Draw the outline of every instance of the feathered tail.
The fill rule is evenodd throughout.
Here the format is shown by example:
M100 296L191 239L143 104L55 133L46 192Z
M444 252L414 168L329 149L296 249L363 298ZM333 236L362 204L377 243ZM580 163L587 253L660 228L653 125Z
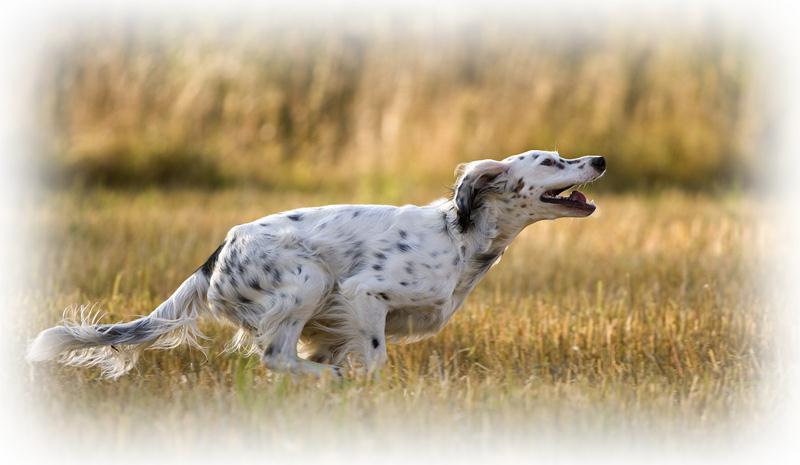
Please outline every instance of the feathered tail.
M142 350L148 348L169 349L184 343L203 350L197 339L205 339L196 326L197 317L208 308L206 297L209 284L208 273L204 268L199 270L185 280L175 292L149 315L127 323L111 324L96 324L97 316L82 309L64 317L62 324L42 331L30 344L27 355L29 361L57 360L61 363L73 366L99 366L105 377L116 378L130 371L137 361Z

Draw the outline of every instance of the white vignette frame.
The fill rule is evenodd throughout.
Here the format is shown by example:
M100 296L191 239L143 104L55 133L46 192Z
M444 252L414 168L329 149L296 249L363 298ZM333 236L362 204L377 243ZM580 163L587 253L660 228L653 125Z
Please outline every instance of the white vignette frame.
M800 266L800 217L793 215L777 216L800 203L800 184L790 176L800 171L800 52L793 46L800 38L797 17L790 2L656 1L643 8L637 2L618 0L607 2L568 1L557 7L541 2L479 2L445 2L434 7L440 9L476 8L544 10L556 20L567 20L571 15L601 13L606 15L668 12L677 19L683 11L702 9L722 15L755 41L762 66L768 67L767 98L775 122L763 147L765 159L775 166L759 194L772 206L763 220L774 226L776 240L789 246L789 253L776 254L769 269L761 271L765 289L779 296L774 307L779 309L778 376L768 381L778 392L778 397L765 404L768 419L731 438L709 448L702 444L687 444L679 450L660 447L656 444L632 444L623 438L611 443L591 442L579 450L571 437L555 445L532 442L530 448L506 451L491 457L491 450L450 449L431 450L411 444L382 457L343 453L325 461L355 463L378 460L391 463L434 458L463 463L477 463L489 460L505 462L536 459L547 462L645 462L655 463L724 461L728 463L777 462L800 463L800 453L795 432L800 430L800 343L800 315L791 303L800 301L800 286L792 281ZM48 29L60 22L80 19L87 13L100 20L105 15L151 15L170 14L235 15L253 6L250 2L172 1L167 7L151 0L106 2L90 1L37 1L5 6L0 22L0 206L0 313L5 331L13 331L18 317L7 313L16 290L33 284L25 279L25 254L38 246L30 239L37 236L26 222L26 210L36 202L38 189L31 159L36 126L26 105L33 96L30 84ZM20 337L3 334L0 355L0 398L3 402L0 422L3 457L11 463L72 462L162 462L189 459L198 462L304 461L313 457L300 452L288 455L267 450L226 450L209 453L209 449L159 455L153 450L144 455L101 444L73 447L56 439L26 407L22 391L25 373L19 373L19 360L11 360L25 350L19 346ZM322 14L326 11L348 9L355 11L427 11L424 2L304 2L297 11L299 21L304 14ZM351 443L344 450L359 446Z

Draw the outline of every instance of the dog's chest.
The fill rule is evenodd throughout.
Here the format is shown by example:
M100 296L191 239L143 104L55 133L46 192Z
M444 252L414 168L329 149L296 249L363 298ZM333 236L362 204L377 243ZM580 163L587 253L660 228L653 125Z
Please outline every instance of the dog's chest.
M386 267L391 280L381 287L385 290L389 309L386 320L386 334L397 339L422 337L438 332L450 318L463 299L457 295L458 285L464 273L463 259L451 243L441 247L417 247L414 253L403 256L401 260L387 260Z

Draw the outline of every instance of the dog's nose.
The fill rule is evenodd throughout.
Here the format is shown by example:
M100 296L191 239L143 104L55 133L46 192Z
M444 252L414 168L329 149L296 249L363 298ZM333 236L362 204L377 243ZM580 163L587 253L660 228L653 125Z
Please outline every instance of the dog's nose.
M606 163L605 158L601 156L598 156L593 158L591 162L591 166L595 168L595 170L599 172L603 172L604 171L606 167Z

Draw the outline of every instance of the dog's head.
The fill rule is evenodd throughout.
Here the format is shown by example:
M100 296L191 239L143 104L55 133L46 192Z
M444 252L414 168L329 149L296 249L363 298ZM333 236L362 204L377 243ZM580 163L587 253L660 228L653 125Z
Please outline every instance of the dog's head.
M487 199L497 199L529 222L562 217L585 217L593 213L596 207L579 190L573 190L567 197L559 194L575 186L594 181L605 172L606 166L604 156L586 156L574 159L562 159L557 152L531 150L502 160L480 160L459 166L460 175L454 190L454 199L462 232L469 229L474 211Z

